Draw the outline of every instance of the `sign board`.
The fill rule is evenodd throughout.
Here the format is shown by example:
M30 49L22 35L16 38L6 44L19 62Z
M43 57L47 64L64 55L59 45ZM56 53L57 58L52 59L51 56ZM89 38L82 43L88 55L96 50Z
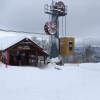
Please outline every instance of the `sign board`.
M18 46L18 49L23 50L29 50L30 48L30 46Z

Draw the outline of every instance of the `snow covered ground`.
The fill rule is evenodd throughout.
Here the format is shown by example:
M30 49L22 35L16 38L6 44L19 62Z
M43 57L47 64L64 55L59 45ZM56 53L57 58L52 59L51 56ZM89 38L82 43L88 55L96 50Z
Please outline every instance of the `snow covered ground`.
M100 100L100 63L92 64L80 64L79 66L77 65L69 65L67 64L63 66L59 66L61 67L61 70L58 70L53 67L59 67L53 64L49 64L47 68L43 69L41 69L33 67L18 67L10 66L7 68L5 68L5 65L1 64L0 71L0 100Z

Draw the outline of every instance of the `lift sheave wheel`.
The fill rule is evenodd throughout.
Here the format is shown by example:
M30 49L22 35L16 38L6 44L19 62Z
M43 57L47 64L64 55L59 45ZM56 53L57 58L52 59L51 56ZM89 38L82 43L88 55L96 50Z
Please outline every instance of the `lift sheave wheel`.
M57 31L57 26L55 21L49 21L51 22L47 22L44 27L44 29L47 35L52 35L56 33Z
M48 23L47 21L44 27L44 30L47 35L50 35L48 31Z
M65 6L63 2L59 1L57 5L57 9L61 11L65 11Z

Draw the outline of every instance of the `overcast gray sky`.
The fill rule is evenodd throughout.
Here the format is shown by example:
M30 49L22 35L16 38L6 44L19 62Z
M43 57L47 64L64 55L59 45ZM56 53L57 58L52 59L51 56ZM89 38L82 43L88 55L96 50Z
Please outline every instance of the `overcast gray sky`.
M51 1L53 0L0 0L0 28L7 29L17 30L22 31L39 32L44 32L44 24L49 20L49 16L48 15L44 13L44 5L47 4L51 4ZM73 36L77 38L90 37L100 37L100 4L100 0L62 0L68 7L67 24L67 28L66 26L67 32L67 36ZM56 0L54 1L58 1L60 0ZM60 27L60 31L61 33L61 29Z

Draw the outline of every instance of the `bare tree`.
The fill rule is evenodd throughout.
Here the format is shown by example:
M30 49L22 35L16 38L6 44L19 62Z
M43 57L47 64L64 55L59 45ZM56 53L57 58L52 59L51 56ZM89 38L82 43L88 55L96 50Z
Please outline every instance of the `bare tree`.
M32 37L32 40L35 42L45 50L43 51L46 51L49 55L50 50L50 46L51 48L49 41L46 40L48 39L42 39L44 38L40 39L39 39L36 37Z
M84 62L94 62L95 60L94 61L94 56L95 52L93 48L89 45L85 50L84 54L82 54L83 63Z

